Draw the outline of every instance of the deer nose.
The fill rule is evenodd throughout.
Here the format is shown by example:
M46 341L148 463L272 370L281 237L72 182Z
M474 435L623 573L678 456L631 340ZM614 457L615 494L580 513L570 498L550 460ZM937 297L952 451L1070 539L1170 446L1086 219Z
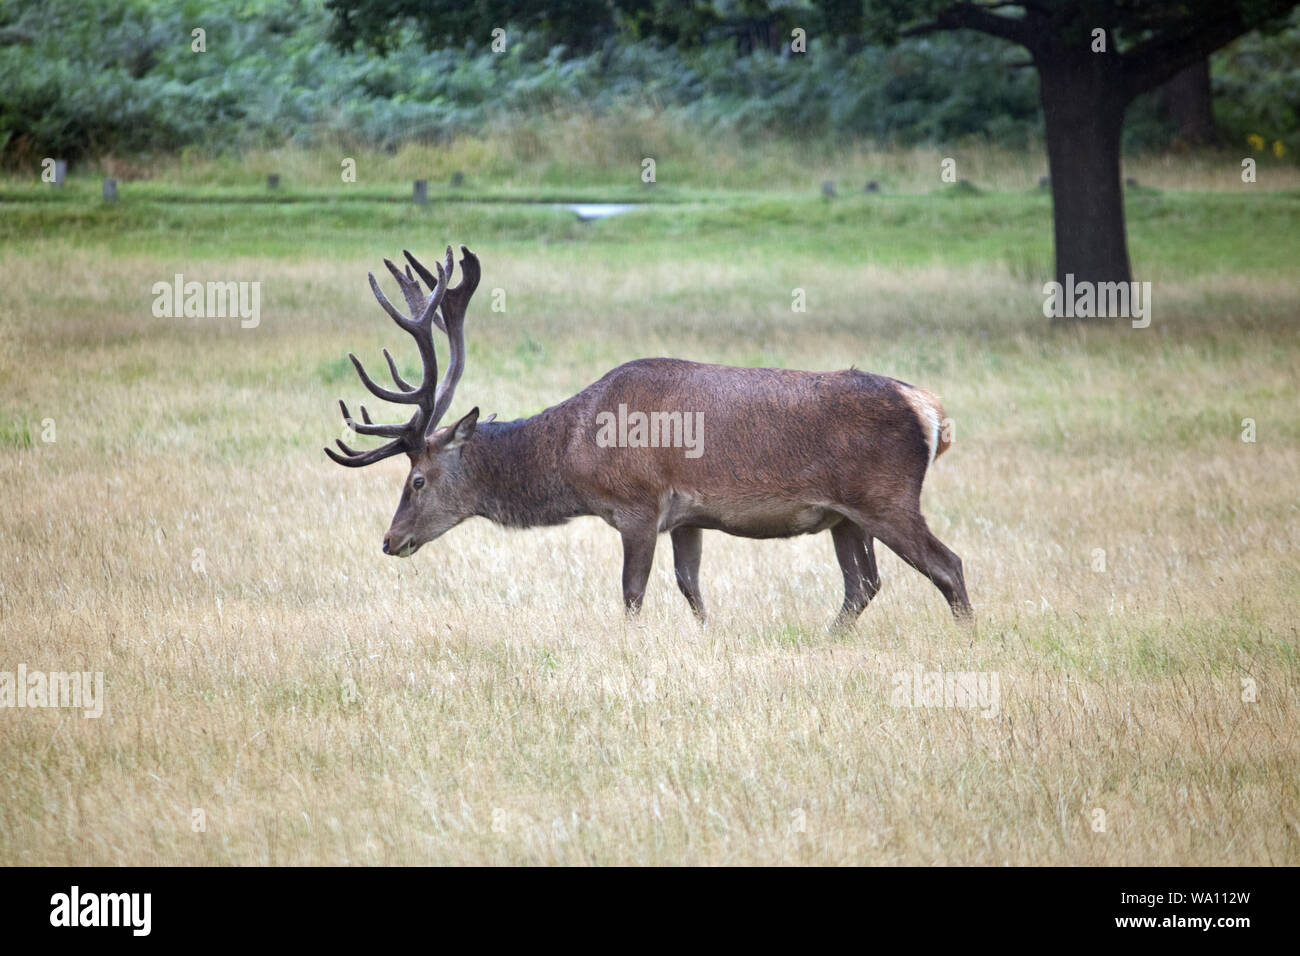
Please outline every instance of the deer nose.
M390 550L390 536L385 536L382 547L383 553L387 555L392 553Z

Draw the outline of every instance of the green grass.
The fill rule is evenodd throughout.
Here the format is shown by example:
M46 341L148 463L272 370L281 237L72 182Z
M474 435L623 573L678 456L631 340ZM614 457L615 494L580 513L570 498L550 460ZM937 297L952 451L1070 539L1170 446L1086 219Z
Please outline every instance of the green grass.
M317 195L293 202L252 200L210 189L203 202L181 202L159 196L133 196L111 205L89 195L0 192L0 242L41 242L85 248L111 241L115 252L280 258L313 255L395 254L398 246L434 236L458 236L468 243L511 242L571 243L652 256L671 246L685 257L741 240L749 254L773 257L775 265L807 255L834 264L993 266L1040 285L1051 275L1051 202L1043 193L981 193L945 203L942 190L923 195L849 196L830 201L811 196L713 192L706 201L655 202L618 218L582 223L569 211L544 202L521 202L500 198L431 202L426 206L369 198ZM1284 194L1146 193L1130 196L1126 212L1136 278L1162 280L1209 272L1265 276L1285 275L1295 267L1295 237L1300 234L1300 197Z
M25 417L6 413L0 409L0 448L15 449L21 450L31 448L33 444L32 422Z

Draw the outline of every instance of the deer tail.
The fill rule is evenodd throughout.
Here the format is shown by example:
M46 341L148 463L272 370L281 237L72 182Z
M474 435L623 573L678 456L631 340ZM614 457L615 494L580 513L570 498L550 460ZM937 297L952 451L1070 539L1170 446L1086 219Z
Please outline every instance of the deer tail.
M906 386L906 396L919 420L929 453L930 465L952 445L951 434L944 409L938 397L928 390L911 386Z

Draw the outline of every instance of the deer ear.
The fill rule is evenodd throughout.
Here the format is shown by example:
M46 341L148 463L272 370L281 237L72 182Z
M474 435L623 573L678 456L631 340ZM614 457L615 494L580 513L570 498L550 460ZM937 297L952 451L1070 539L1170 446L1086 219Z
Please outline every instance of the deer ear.
M452 427L450 435L445 446L446 449L453 449L462 445L472 437L477 427L479 411L478 407L475 407Z

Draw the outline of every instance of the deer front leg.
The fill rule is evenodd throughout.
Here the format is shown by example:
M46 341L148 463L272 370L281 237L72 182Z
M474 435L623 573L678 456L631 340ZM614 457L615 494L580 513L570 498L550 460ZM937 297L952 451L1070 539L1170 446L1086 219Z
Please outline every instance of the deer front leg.
M673 547L675 571L677 583L698 620L703 624L706 616L698 581L698 577L702 551L702 532L700 528L683 526L672 530L671 537Z
M619 527L624 553L622 584L625 609L629 615L635 615L640 611L652 565L658 530L656 517L649 520L636 520L623 523Z

